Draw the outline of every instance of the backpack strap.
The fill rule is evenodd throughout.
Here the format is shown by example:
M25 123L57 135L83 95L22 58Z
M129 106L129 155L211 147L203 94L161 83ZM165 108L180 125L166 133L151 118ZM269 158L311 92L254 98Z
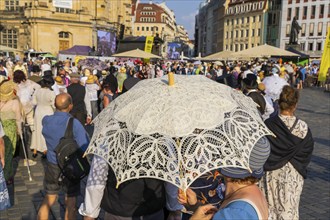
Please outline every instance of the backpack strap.
M66 138L73 138L73 122L74 118L72 117L70 117L68 121L68 122L64 136Z

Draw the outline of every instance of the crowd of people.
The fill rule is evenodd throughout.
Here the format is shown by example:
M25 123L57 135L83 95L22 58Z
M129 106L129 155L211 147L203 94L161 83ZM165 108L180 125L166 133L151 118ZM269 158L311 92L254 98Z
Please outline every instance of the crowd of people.
M258 110L267 127L275 134L276 138L268 136L259 140L251 154L250 164L251 172L225 168L208 173L199 178L186 192L182 192L172 185L159 180L147 179L134 180L124 184L117 190L115 175L106 162L98 156L94 156L87 182L85 199L78 212L86 219L98 218L101 207L105 212L105 219L164 219L166 214L168 219L277 219L299 219L299 202L307 166L310 161L313 149L313 139L307 124L294 115L299 98L299 89L303 89L307 78L312 78L311 86L323 86L317 81L318 65L297 66L291 62L283 63L257 60L246 62L241 61L229 62L207 62L157 61L149 64L138 60L107 62L107 68L101 69L79 65L69 60L61 61L52 66L49 59L24 62L19 60L15 63L8 59L2 59L0 65L0 210L10 207L8 192L5 187L14 183L13 159L17 150L17 143L23 140L31 157L23 161L25 165L33 166L37 163L32 159L40 156L46 160L44 188L46 195L38 214L38 219L47 219L50 207L56 202L57 194L64 184L58 180L60 174L54 149L63 135L68 118L75 117L73 135L82 149L86 150L92 132L88 130L93 119L116 98L127 91L141 80L145 80L162 77L171 72L182 75L204 75L210 79L241 91L258 104ZM65 187L66 196L66 208L65 219L75 219L78 211L75 198L80 191L79 184L68 183ZM267 95L264 80L269 77L280 77L287 83L278 98Z

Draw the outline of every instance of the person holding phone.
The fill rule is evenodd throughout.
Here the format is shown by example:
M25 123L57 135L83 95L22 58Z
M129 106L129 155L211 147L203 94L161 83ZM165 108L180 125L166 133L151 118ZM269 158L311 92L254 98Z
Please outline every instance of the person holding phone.
M215 220L222 219L220 220L229 219L247 219L251 220L268 219L268 206L265 197L259 188L257 184L263 173L263 166L267 159L270 153L270 145L267 138L263 137L255 145L251 153L249 163L252 173L248 170L237 168L227 167L229 168L221 168L220 173L224 176L226 189L225 192L225 197L219 209L210 204L199 206L190 219L191 220L202 220L211 219ZM179 189L178 200L183 205L189 204L193 201L196 201L196 195L193 190L188 189L185 194Z

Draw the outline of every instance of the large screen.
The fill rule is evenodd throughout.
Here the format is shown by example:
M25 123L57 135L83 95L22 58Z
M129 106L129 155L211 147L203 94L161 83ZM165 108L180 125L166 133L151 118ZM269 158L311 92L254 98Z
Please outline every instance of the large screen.
M179 43L173 42L169 42L167 46L167 59L178 60L180 59L180 57L182 49L182 45Z
M100 56L110 56L116 52L116 33L114 32L109 32L98 30L97 33L97 54Z

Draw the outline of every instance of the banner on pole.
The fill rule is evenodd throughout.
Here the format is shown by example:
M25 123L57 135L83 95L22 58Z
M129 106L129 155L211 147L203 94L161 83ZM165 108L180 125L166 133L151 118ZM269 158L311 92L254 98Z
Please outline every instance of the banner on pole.
M151 53L154 39L155 38L151 36L147 36L146 38L145 47L144 51L147 52Z
M330 67L330 27L328 27L327 35L326 40L324 45L324 49L322 55L321 63L319 71L318 80L318 81L325 82L326 80L327 74Z

